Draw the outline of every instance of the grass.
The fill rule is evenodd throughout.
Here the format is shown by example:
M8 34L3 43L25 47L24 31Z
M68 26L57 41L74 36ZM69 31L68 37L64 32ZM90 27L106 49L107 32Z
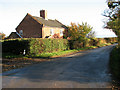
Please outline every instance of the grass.
M68 54L79 51L77 50L68 50L64 51L60 51L51 53L43 53L37 56L40 57L55 57Z
M10 53L2 53L2 58L8 58L6 59L17 58L28 58L25 56L21 55L17 55Z

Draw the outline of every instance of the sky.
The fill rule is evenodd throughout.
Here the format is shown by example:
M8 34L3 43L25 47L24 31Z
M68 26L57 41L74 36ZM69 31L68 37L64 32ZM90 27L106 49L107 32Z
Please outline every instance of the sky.
M23 19L27 13L31 14L33 16L40 16L40 10L45 9L43 10L47 10L48 18L53 20L56 19L60 21L62 23L66 25L70 25L71 22L75 23L79 23L86 22L94 28L92 29L96 32L96 36L99 37L114 37L115 35L111 30L107 30L103 28L104 23L103 22L103 21L105 17L101 15L107 7L107 5L106 0L0 0L0 32L2 32L6 34L8 36L11 32L15 32L15 29Z

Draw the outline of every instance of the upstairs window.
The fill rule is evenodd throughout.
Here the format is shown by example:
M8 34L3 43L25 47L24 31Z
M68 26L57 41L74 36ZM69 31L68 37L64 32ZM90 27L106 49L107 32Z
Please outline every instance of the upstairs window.
M50 29L50 35L54 35L54 30L52 29Z
M60 30L60 35L63 35L63 30Z
M20 30L19 33L21 35L23 35L23 30Z

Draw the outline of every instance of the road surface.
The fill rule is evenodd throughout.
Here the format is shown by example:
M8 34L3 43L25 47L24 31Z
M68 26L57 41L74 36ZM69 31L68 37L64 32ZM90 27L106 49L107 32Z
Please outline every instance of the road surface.
M53 59L52 60L52 61L43 62L35 65L30 66L17 70L16 71L16 72L11 71L11 73L7 74L3 73L2 80L3 78L2 84L3 88L111 88L111 75L109 71L109 65L108 67L109 59L109 54L112 49L114 45L110 45L112 46L108 46L96 49L84 51L71 55L70 56Z

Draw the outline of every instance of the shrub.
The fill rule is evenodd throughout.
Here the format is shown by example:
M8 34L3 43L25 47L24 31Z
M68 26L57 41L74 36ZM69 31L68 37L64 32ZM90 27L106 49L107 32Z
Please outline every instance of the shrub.
M83 42L83 47L89 47L90 45L90 39L86 38L85 38Z
M115 42L116 40L116 38L105 39L101 38L95 38L91 39L85 38L77 40L72 40L68 41L67 39L43 39L35 38L32 38L28 39L16 39L6 40L2 41L3 51L3 53L11 53L17 55L23 54L23 53L25 49L26 54L29 55L40 55L42 53L49 53L53 52L66 50L69 49L78 49L86 47L95 46L101 46L107 42L107 43L110 42Z
M112 43L112 44L116 42L117 42L117 37L113 37L115 38L105 38L105 39L107 43Z
M18 39L14 40L7 40L3 42L2 43L2 52L4 53L8 53L17 54L15 55L23 54L24 50L29 51L28 48L29 44L28 46L28 41L27 40L23 40L22 38L22 40Z
M78 49L86 47L94 46L98 46L99 47L107 45L107 43L112 43L112 44L116 42L117 40L117 38L104 38L106 39L102 38L94 38L88 39L90 38L86 38L77 40L72 40L68 41L70 42L70 49Z
M110 67L112 72L114 76L120 80L120 47L118 48L114 48L110 54Z
M73 43L73 47L72 45L73 49L78 49L83 48L83 42L75 41Z

